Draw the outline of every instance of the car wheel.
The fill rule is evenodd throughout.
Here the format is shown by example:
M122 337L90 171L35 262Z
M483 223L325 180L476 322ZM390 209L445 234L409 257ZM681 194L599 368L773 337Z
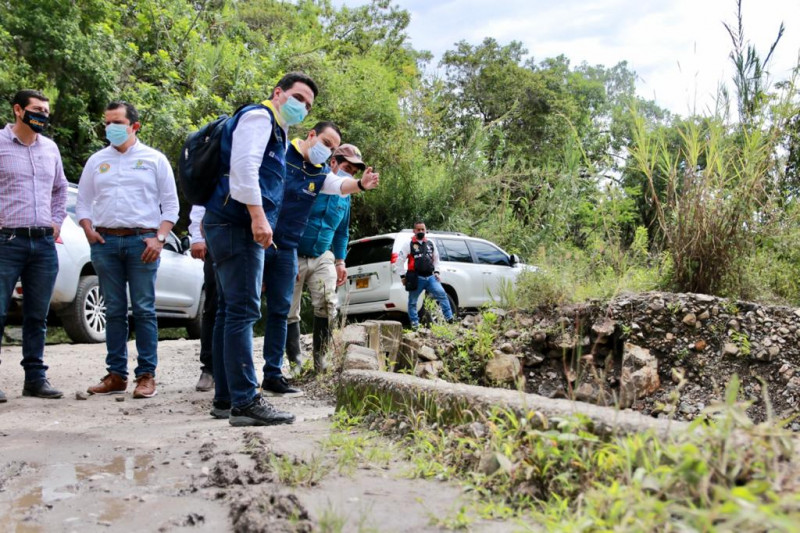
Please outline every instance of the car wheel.
M75 343L97 343L104 342L106 338L106 307L97 276L89 275L80 278L75 300L66 308L59 315L66 333Z
M447 295L448 301L452 312L454 317L457 319L459 315L459 311L455 300L452 295L448 292Z
M195 317L186 324L187 336L190 339L199 339L202 334L202 329L203 311L206 297L205 290L202 290L200 296L198 304L198 311Z

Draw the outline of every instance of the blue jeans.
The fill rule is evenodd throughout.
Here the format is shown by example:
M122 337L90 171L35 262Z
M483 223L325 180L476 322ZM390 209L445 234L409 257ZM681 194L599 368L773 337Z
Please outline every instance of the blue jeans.
M437 301L441 308L444 315L445 319L449 321L453 318L453 313L446 294L440 282L436 278L434 274L430 276L418 276L418 285L416 290L409 292L408 299L408 314L412 327L418 326L419 320L417 309L418 298L424 289L427 293Z
M229 403L234 407L244 407L256 399L258 385L253 360L253 326L260 317L260 297L264 259L264 250L254 239L250 228L232 224L207 210L203 220L206 243L214 261L217 284L218 305L214 329L212 355L215 384L215 403Z
M24 369L26 382L36 382L45 379L47 367L43 362L43 354L45 342L47 314L58 270L58 260L53 237L30 238L25 236L0 235L0 350L9 306L15 284L21 276L24 292L22 358L21 364Z
M128 379L128 360L127 343L129 330L128 325L128 296L126 285L129 290L136 337L137 363L134 373L137 378L146 373L155 376L157 361L158 328L155 307L155 280L160 259L152 263L144 263L141 258L146 246L144 239L156 237L155 231L138 235L124 236L104 235L105 244L97 243L91 244L91 259L97 275L106 306L106 321L107 371Z
M278 249L271 247L265 251L264 279L267 307L263 353L265 361L264 372L264 378L277 378L281 376L282 361L287 333L287 320L291 305L298 265L296 249Z

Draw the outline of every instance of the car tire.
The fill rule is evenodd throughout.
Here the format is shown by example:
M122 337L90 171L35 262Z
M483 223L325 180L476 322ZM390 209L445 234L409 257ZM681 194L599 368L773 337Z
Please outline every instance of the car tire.
M198 304L198 311L195 317L186 324L187 335L188 339L199 339L202 334L203 311L206 297L204 288L201 292Z
M75 298L71 304L59 313L64 330L73 342L80 343L100 343L106 340L106 308L103 296L100 290L99 281L97 275L81 276Z
M458 318L459 314L459 311L455 300L452 295L448 292L447 291L447 296L450 307L453 314L454 318Z

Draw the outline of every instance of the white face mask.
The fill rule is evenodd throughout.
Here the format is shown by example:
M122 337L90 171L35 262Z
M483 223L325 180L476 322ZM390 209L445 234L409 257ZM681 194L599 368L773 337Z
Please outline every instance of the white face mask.
M321 140L317 140L315 144L309 148L308 152L309 162L315 165L319 165L325 163L331 155L332 152L331 149L324 145L324 144Z

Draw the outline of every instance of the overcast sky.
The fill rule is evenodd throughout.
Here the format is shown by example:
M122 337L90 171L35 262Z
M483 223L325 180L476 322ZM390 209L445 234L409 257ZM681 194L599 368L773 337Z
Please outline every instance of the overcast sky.
M684 116L693 109L702 112L712 106L718 82L730 80L730 39L722 25L723 21L736 26L736 3L732 0L471 0L395 0L395 4L409 11L412 17L408 31L414 49L431 51L436 58L433 64L437 65L443 53L461 39L477 45L486 37L493 37L503 45L515 40L522 41L535 61L563 54L575 65L584 61L609 67L625 59L639 77L638 94ZM796 63L800 49L800 0L743 0L745 34L757 47L763 58L774 40L781 22L785 22L786 30L770 65L773 80L786 79ZM355 6L367 3L361 0L334 0L337 5Z

